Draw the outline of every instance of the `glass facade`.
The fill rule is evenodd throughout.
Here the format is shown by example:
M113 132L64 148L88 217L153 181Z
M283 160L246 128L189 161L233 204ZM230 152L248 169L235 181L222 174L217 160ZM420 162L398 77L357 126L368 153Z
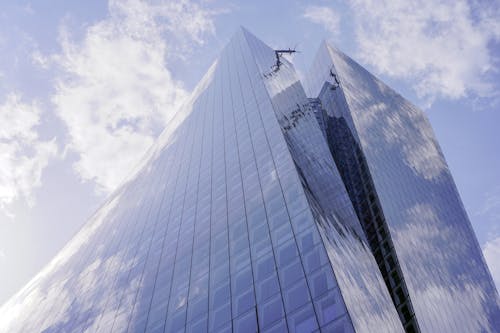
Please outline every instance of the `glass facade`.
M194 91L188 103L178 111L135 173L118 189L48 266L0 309L0 332L400 332L413 329L428 332L442 331L493 332L498 320L498 298L447 169L444 188L433 193L437 207L427 202L414 202L414 193L405 193L414 206L401 206L401 202L387 203L395 194L385 184L385 174L372 171L377 167L401 175L412 168L403 157L390 152L389 159L396 166L379 164L373 158L382 148L365 144L366 138L358 132L356 113L360 107L349 99L359 92L362 98L371 98L357 67L345 72L336 69L341 80L338 89L324 90L318 99L309 99L290 62L242 28L236 33ZM322 88L336 59L326 50L313 68L312 81ZM363 207L372 202L379 211L366 223ZM426 131L416 145L416 153L427 154ZM354 168L366 168L367 180L359 186ZM342 164L356 154L362 156L361 163ZM383 218L374 237L369 228L377 223L377 217ZM465 239L462 243L449 245L451 235ZM416 127L425 121L416 109ZM434 163L426 163L424 172L434 171ZM340 127L333 122L338 116L345 120ZM420 191L426 187L410 187L403 191ZM399 150L407 153L409 143L403 143ZM343 77L355 75L349 86ZM445 202L454 208L445 212L442 208ZM379 83L369 76L366 85ZM428 318L429 308L439 317ZM463 262L458 258L465 255L471 259ZM394 258L391 268L387 253ZM376 199L367 201L365 194ZM415 222L424 227L415 229Z
M327 43L322 44L305 82L310 96L318 96L322 110L318 112L331 150L369 242L373 253L405 327L424 332L500 332L500 305L499 298L447 165L427 119L422 112L351 59Z

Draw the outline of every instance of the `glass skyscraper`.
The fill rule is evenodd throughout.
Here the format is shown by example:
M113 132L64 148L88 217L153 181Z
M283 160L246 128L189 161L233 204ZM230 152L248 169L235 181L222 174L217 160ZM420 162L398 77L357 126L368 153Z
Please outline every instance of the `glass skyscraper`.
M500 328L500 301L446 164L425 115L342 53L323 43L306 81L307 95L290 62L242 28L236 33L194 91L188 103L179 110L133 175L118 189L42 272L0 309L0 332L395 332L498 332Z

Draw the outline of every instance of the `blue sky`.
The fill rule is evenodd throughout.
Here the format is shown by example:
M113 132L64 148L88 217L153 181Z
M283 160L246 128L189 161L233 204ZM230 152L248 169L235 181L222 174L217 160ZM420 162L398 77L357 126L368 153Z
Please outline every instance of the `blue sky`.
M300 52L292 58L300 75L306 71L322 39L328 39L426 112L447 160L487 261L498 286L500 280L500 203L500 4L490 1L440 1L420 0L411 2L358 0L350 1L164 1L158 0L146 2L137 0L45 1L2 1L0 8L0 283L0 305L22 287L54 256L129 172L192 90L239 25L243 25L271 46L278 48L296 47Z

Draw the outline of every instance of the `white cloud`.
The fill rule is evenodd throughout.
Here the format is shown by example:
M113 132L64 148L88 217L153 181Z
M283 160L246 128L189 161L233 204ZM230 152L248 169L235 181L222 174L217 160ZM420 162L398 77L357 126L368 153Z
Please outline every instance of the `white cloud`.
M4 102L0 106L0 211L13 218L8 206L16 200L23 198L31 205L34 203L33 190L41 185L41 176L51 157L56 156L57 148L54 139L47 141L40 140L36 127L40 124L41 108L35 103L25 103L19 95L12 93L7 96Z
M500 290L500 259L499 261L500 255L500 236L497 237L487 242L483 247L483 253L497 288L497 290Z
M44 55L37 49L36 49L32 52L31 57L32 63L37 66L43 69L47 69L49 68L49 64L50 58Z
M214 35L213 17L216 13L190 1L150 3L136 0L120 1L111 0L109 4L109 17L89 27L81 41L74 41L63 27L61 34L62 53L53 59L61 66L63 73L59 79L53 99L58 114L67 126L70 140L67 147L80 155L73 166L82 179L95 181L101 190L112 191L138 162L174 112L186 98L187 94L181 82L174 80L166 62L173 56L185 55L193 44L202 44L206 35Z
M494 86L486 82L485 76L494 72L494 59L488 46L491 41L500 38L500 25L498 21L499 8L482 3L469 4L466 0L440 1L422 0L412 2L388 0L382 1L357 0L350 2L354 18L359 54L363 62L372 65L380 73L400 78L410 78L418 95L430 101L437 97L456 98L464 97L471 92L480 96L490 96L496 93Z
M324 29L333 35L338 35L340 31L340 18L339 14L335 12L332 8L321 6L307 6L302 16L314 23L321 25Z

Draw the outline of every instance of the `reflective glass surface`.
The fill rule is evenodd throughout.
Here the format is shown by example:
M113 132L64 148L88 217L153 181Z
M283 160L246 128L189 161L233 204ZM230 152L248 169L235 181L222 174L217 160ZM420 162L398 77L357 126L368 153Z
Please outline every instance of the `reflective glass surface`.
M275 52L248 32L246 36L250 47L254 50L256 64L265 78L264 82L272 102L273 108L280 125L293 159L322 241L320 245L326 248L330 263L355 331L360 332L370 332L375 327L384 332L402 332L402 327L383 280L368 246L358 219L328 147L327 142L315 116L317 106L308 99L292 65L283 57L279 71L272 70L276 60Z
M498 332L500 325L499 299L471 226L440 148L424 113L403 98L348 57L324 42L317 55L306 81L309 93L313 96L318 96L330 119L342 122L361 151L374 194L388 228L385 238L392 239L398 265L402 272L421 332ZM346 166L350 171L346 176L353 175L353 167ZM364 184L353 184L357 189ZM409 313L400 313L403 317Z
M190 100L174 117L133 176L119 188L48 266L0 309L1 332L254 332L309 332L337 328L339 332L351 332L353 327L345 306L341 288L337 282L330 262L287 143L275 114L269 91L255 61L257 49L248 42L249 34L240 29L197 87Z
M193 92L189 101L180 109L130 178L116 191L47 267L0 309L0 332L399 332L404 329L383 275L365 225L359 219L359 204L353 203L351 185L346 185L345 174L329 144L328 120L322 116L342 116L363 153L394 246L419 322L422 315L422 331L478 331L493 331L498 308L496 294L441 153L421 113L343 56L324 51L313 69L312 81L320 81L318 93L328 79L328 70L339 56L341 87L333 94L322 94L318 100L308 99L291 63L242 28L237 32ZM371 110L374 85L378 94L391 94L391 109L404 111L387 125L369 127L374 138L361 130L361 105ZM425 155L435 148L438 155L421 162L411 152ZM398 138L399 131L418 134L415 142ZM385 110L382 101L373 108ZM345 98L340 104L334 94ZM460 256L471 258L466 262L459 260ZM455 236L461 244L452 243Z

